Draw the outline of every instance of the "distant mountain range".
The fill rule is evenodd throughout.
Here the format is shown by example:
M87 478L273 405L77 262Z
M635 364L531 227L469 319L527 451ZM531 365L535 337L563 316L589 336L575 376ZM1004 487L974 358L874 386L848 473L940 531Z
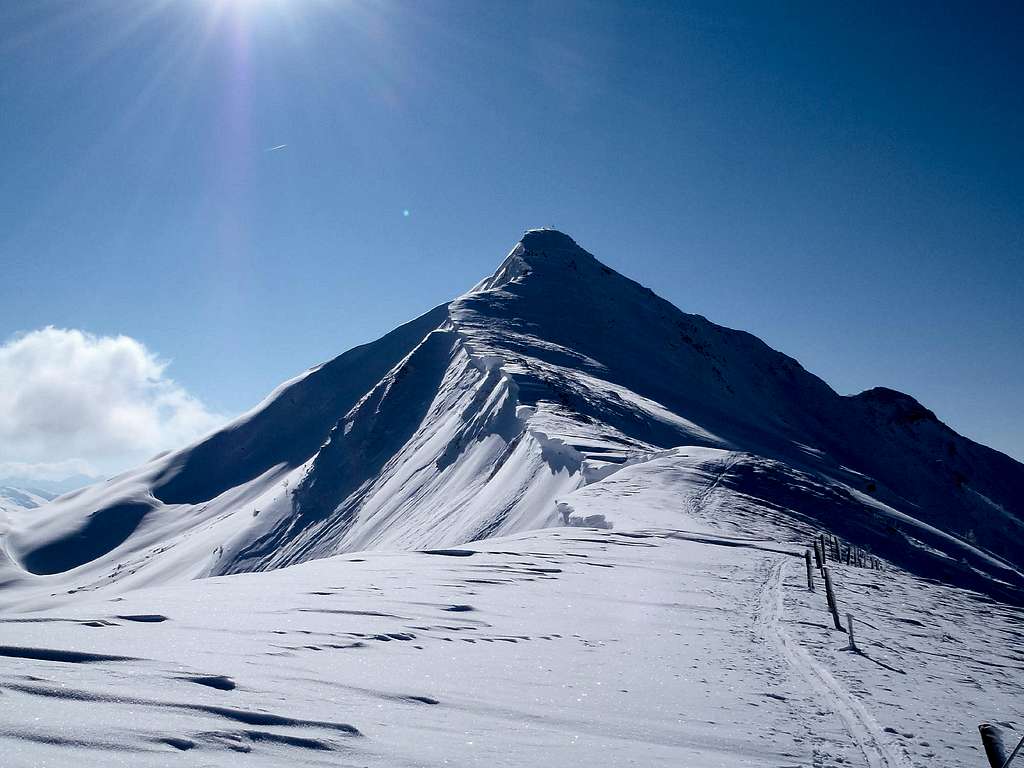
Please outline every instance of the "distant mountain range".
M0 476L0 485L14 488L27 489L36 489L54 497L64 493L76 490L97 482L98 477L79 474L56 479L51 479L14 475L9 476L5 475Z
M56 494L37 489L33 489L4 485L0 485L0 512L8 512L35 509L56 498Z

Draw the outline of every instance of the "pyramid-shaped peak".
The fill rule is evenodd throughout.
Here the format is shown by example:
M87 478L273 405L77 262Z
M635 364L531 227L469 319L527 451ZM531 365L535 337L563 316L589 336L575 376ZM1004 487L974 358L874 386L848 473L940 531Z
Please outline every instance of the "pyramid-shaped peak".
M573 238L563 232L549 228L531 229L526 231L512 252L532 267L547 265L579 266L585 263L596 264L597 260L593 255L577 244Z
M589 272L597 269L598 262L592 255L577 244L569 235L551 228L527 230L493 275L479 283L471 292L502 287L511 281L532 274L540 274L552 278L571 272L578 272L582 269Z
M568 235L558 230L550 228L527 229L519 243L528 251L556 252L561 251L581 251L580 246Z

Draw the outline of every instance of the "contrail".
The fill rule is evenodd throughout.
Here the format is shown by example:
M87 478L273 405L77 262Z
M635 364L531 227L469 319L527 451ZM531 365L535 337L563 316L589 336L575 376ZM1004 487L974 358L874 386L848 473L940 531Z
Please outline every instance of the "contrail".
M285 148L289 145L285 144L281 144L266 149L265 152L270 152L280 150Z

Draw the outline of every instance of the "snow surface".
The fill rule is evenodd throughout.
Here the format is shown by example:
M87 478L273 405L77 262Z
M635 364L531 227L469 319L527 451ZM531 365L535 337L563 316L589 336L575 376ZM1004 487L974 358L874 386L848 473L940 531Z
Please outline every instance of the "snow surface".
M602 264L560 232L532 229L491 276L461 297L283 384L252 412L193 445L28 512L20 509L0 520L0 738L4 765L236 764L240 752L253 765L623 765L965 765L978 763L976 723L992 719L1022 729L1021 605L1024 601L1024 466L953 432L910 396L880 388L847 398L753 336L686 314ZM844 652L845 636L829 628L822 593L805 591L802 554L811 537L824 530L882 558L882 572L833 565L842 610L853 610L861 653Z
M806 592L802 561L788 545L679 527L675 530L622 531L558 528L484 541L450 551L347 554L270 572L222 577L97 599L1 620L0 731L5 765L287 765L436 766L448 765L943 766L984 765L975 728L979 717L1024 725L1022 611L904 574L833 566L840 605L854 612L861 655L847 652L845 635L828 628L822 592Z

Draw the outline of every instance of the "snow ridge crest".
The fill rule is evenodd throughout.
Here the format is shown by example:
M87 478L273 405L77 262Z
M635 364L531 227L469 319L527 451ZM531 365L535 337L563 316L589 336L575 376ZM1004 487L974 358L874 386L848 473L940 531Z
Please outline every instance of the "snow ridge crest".
M500 289L512 282L528 275L542 275L549 280L563 280L580 271L581 266L586 268L600 265L596 258L577 244L569 235L551 228L528 229L492 276L479 283L471 292Z

